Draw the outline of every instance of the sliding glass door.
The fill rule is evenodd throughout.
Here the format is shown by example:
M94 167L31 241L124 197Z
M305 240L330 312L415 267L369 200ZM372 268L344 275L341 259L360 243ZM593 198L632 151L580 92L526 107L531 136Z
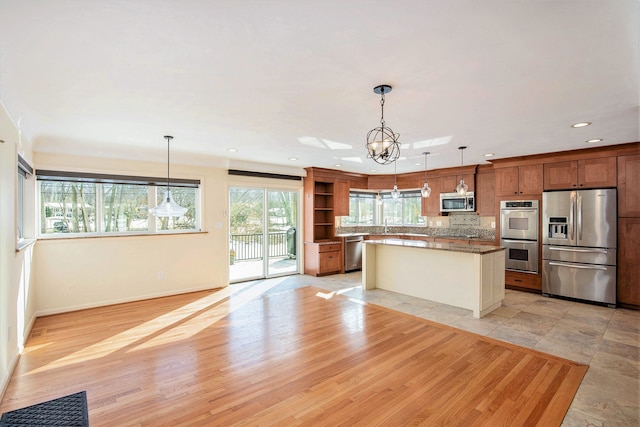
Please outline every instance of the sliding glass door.
M298 192L278 189L233 186L229 188L230 214L230 282L236 282L299 273L298 240Z

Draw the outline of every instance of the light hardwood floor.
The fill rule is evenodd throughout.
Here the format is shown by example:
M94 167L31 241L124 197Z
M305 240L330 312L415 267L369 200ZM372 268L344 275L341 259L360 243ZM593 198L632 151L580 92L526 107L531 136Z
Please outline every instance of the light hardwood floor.
M202 292L39 318L0 407L3 412L82 390L87 390L91 426L166 425L492 425L559 425L586 370L586 366L474 334L314 288L278 289L279 279L211 292Z

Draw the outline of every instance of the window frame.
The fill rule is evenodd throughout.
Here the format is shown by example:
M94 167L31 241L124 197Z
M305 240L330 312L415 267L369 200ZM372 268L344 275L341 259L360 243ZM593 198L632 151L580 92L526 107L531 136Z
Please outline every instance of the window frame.
M103 237L147 235L158 235L196 233L202 232L201 217L201 181L197 179L188 179L170 178L170 187L173 192L177 188L190 188L195 190L194 211L194 227L186 229L171 229L163 230L159 228L156 217L147 211L147 229L131 231L104 231L104 202L103 197L104 185L138 185L147 187L147 206L153 206L157 205L158 189L163 189L167 187L167 178L162 178L133 176L60 171L42 170L36 170L36 176L37 180L38 222L37 234L38 238L45 239ZM93 184L95 192L94 223L94 231L80 232L43 233L41 224L43 212L42 199L42 182L59 182Z
M360 217L360 202L356 207L355 222L345 224L344 218L351 218L351 215L343 216L342 225L345 226L373 226L378 223L379 211L376 198L376 193L361 191L350 191L349 196L349 209L351 213L351 204L352 198L371 200L373 204L373 223L363 223L359 221Z
M397 199L393 199L391 192L381 192L382 202L380 209L380 217L382 222L385 218L384 212L385 202L392 199L396 203L401 203L400 208L400 214L401 222L387 222L387 225L394 226L422 226L426 225L426 220L424 215L417 214L418 222L405 222L405 218L407 215L407 210L408 208L405 201L409 199L417 199L421 202L421 195L420 190L413 189L411 190L400 190L400 195ZM419 221L419 218L423 218L422 222Z
M16 199L16 235L17 247L19 248L29 243L32 239L26 236L31 233L26 230L26 220L27 208L26 204L27 200L25 196L27 188L28 181L33 174L33 169L29 163L18 153L17 164Z

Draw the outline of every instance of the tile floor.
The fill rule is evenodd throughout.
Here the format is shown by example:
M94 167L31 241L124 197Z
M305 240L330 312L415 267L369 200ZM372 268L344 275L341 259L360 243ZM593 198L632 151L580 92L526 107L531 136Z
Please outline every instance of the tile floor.
M563 426L640 426L640 311L616 309L546 297L529 293L507 290L503 306L481 319L473 319L471 311L382 290L363 291L360 285L361 272L318 278L305 275L290 276L231 285L235 288L234 295L239 296L252 288L252 294L279 292L303 286L313 286L344 295L358 301L365 301L472 332L555 355L589 365L588 371L563 422Z

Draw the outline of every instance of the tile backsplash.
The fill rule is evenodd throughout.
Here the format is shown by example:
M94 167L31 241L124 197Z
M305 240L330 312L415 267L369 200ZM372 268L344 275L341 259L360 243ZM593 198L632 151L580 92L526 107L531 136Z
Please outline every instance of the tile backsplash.
M493 228L496 220L494 216L482 217L475 214L470 214L456 213L448 216L426 217L426 225L418 226L388 226L388 233L400 233L423 234L438 237L466 237L471 236L486 239L495 239L495 228ZM373 234L383 234L385 226L336 226L336 234L364 233Z

